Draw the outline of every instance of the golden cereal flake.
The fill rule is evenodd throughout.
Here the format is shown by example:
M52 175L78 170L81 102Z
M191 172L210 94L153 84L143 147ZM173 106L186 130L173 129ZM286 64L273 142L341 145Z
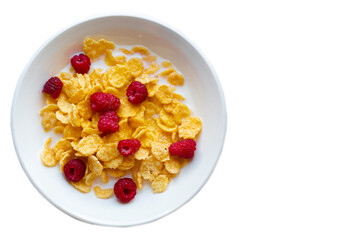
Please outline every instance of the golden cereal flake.
M128 123L128 119L126 117L125 119L120 121L119 124L119 140L128 139L132 136L133 130L129 125Z
M174 108L172 112L175 120L177 123L181 123L183 119L189 117L191 113L189 108L184 104L180 103L181 104L177 104L175 108Z
M43 114L42 121L42 125L45 131L47 132L56 126L57 122L56 116L54 112L46 112Z
M174 68L169 68L164 70L159 74L164 77L167 76L176 71Z
M180 74L176 72L173 72L169 74L167 80L170 84L177 86L182 86L184 83L184 77Z
M59 134L63 134L63 133L65 126L57 126L55 127L54 128L54 133Z
M112 188L104 189L103 190L100 186L96 186L93 188L96 196L101 199L106 199L110 198L113 194L113 190Z
M72 103L76 104L83 100L84 99L86 95L86 91L83 89L79 89L75 94L70 97L69 97L68 101Z
M88 157L88 166L91 172L96 176L100 176L102 171L103 171L103 166L98 159L99 158L97 158L93 155L92 155Z
M202 127L202 123L199 117L189 117L185 119L184 119L178 129L179 135L181 138L186 139L190 139L188 138L194 139L199 132L201 131Z
M119 165L118 169L125 171L130 169L134 167L135 165L135 158L132 156L127 156L129 157L124 157L122 162L120 166Z
M165 68L167 68L172 67L172 66L171 62L167 61L164 61L160 64Z
M42 108L40 112L40 115L43 116L45 112L54 112L60 108L56 105L58 104L48 104L48 105Z
M62 110L58 110L57 112L56 110L56 117L60 122L64 124L68 124L69 122L69 120L67 114L65 114L62 112L60 111Z
M105 57L104 62L105 60L106 65L110 66L114 66L118 64L124 64L126 61L126 57L124 56L120 56L114 57L112 54L112 50L108 49L106 50L105 51Z
M171 160L165 162L164 164L165 168L169 173L174 174L178 174L180 170L180 166L179 161L171 159Z
M99 147L99 149L96 154L97 158L101 161L105 161L104 162L113 160L114 159L119 157L120 155L120 154L117 148L118 143L107 143L109 144L105 144Z
M173 100L173 89L168 86L164 84L165 85L160 85L157 89L157 90L155 94L158 100L163 104L168 104L172 102Z
M145 180L153 181L162 171L164 167L164 165L163 163L153 159L154 158L149 158L141 162L140 169L139 171L142 176Z
M102 139L98 136L100 135L92 134L81 139L79 142L76 150L84 156L89 156L95 153L103 143L102 144Z
M43 151L42 149L41 158L43 164L48 167L52 167L56 165L58 161L56 160L55 155L53 149L49 146L51 142L51 138L48 138L46 142L45 143L45 148Z
M134 154L134 158L137 160L144 160L148 157L150 152L149 151L147 148L140 147L138 151Z
M85 119L89 119L91 118L93 113L91 109L91 106L90 99L88 98L79 102L77 105L78 112L81 117Z
M150 51L146 48L142 46L136 46L132 48L132 52L136 53L140 53L141 55L148 56L150 53Z
M86 185L91 187L92 186L92 182L96 179L97 175L96 176L93 172L89 172L85 177L85 183Z
M117 112L119 117L125 118L128 117L132 117L136 116L136 115L139 111L141 107L141 104L137 104L137 105L130 103L127 98L123 98L120 100L121 104L120 107Z
M137 186L137 188L141 190L142 188L143 190L143 178L140 172L134 172L132 175L133 179Z
M168 185L170 181L169 177L165 175L159 175L152 181L151 185L154 193L159 193L164 192L167 188Z
M55 144L53 148L55 152L57 152L61 150L64 151L72 150L73 149L71 145L69 140L65 138L62 138L58 140L56 144Z
M137 77L141 75L144 69L142 60L138 58L132 58L128 60L128 65L130 69L131 74L133 77Z
M121 155L118 156L118 157L109 161L103 162L103 164L104 168L115 169L117 168L122 164L123 160L123 156Z
M141 82L143 84L153 83L157 83L158 82L158 78L152 77L148 74L143 74L141 75L135 78L137 79L134 80Z
M72 104L72 106L68 116L69 123L74 127L81 127L81 118L80 116L77 108L76 105Z
M159 142L154 142L152 145L151 152L155 158L156 159L159 161L163 162L169 160L169 156L170 157L168 148L169 146L168 144L164 144Z
M91 191L91 187L86 184L85 182L86 178L84 178L80 181L76 182L70 182L70 184L78 190L83 193L87 193Z
M148 63L149 64L155 62L157 60L157 56L153 55L149 55L151 56L144 56L143 55L142 60Z
M83 44L83 48L84 52L90 59L94 59L104 54L107 49L114 49L115 47L115 45L110 41L103 39L99 39L97 42L95 39L88 37L84 40Z
M72 105L68 100L67 96L63 93L61 93L57 100L57 104L60 110L64 113L69 113L71 110Z
M64 137L66 138L73 139L73 140L77 139L81 137L81 131L82 131L80 127L73 127L69 124L67 125L66 126L64 130Z
M163 109L162 109L159 114L159 119L168 126L171 127L175 126L176 124L176 122L174 116L170 113L167 112Z
M161 119L157 119L157 123L160 129L161 129L166 132L176 132L177 130L177 126L175 126L171 127L163 123Z
M130 50L123 48L118 49L121 51L126 55L132 55L135 53Z
M69 80L74 76L70 73L66 72L61 72L58 77L60 77L58 78L62 81Z
M131 78L131 74L130 69L126 64L119 64L115 66L110 68L106 71L104 75L103 80L104 87L108 86L109 83L112 87L119 88L120 88L124 86L129 82Z
M151 63L149 67L144 70L144 73L147 74L153 74L157 72L160 68L160 65L158 63L154 62L155 63Z

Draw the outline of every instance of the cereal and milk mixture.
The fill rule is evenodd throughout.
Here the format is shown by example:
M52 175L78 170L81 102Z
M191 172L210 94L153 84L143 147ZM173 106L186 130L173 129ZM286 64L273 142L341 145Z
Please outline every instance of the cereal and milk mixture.
M88 37L83 41L83 53L69 57L71 65L57 75L52 77L45 83L42 91L46 99L46 106L41 109L42 123L45 131L52 130L63 137L51 146L51 137L46 142L40 158L46 167L54 167L59 163L60 169L66 180L79 191L87 193L93 189L96 197L106 199L114 195L122 202L129 202L135 197L137 190L142 189L145 181L149 182L155 194L165 191L171 179L178 174L187 161L194 156L196 148L196 140L202 128L202 123L199 117L193 115L190 109L181 102L185 99L175 91L175 87L184 85L184 76L168 61L161 59L143 46L121 47L106 39L95 39ZM92 184L97 177L104 183L109 182L109 176L117 179L113 188L105 188L98 184ZM159 79L165 79L167 83L161 84ZM102 69L95 66L103 66Z

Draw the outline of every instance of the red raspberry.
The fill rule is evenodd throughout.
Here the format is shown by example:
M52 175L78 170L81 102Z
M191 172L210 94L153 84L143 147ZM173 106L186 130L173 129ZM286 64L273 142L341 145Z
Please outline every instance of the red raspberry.
M52 98L56 99L60 94L62 90L63 84L61 80L57 77L52 77L44 84L42 92L50 94Z
M91 108L94 111L100 112L113 111L117 110L120 106L120 100L115 96L111 94L107 93L98 92L96 93L95 93L90 96Z
M81 180L84 177L86 169L86 164L81 160L77 159L73 159L71 160L65 164L63 169L66 179L72 182L77 182Z
M126 203L130 201L135 197L136 193L137 187L134 181L130 178L122 178L117 181L114 186L114 193L115 195L121 202Z
M137 104L142 102L147 98L148 94L147 88L142 83L138 81L134 81L128 86L126 94L128 98L128 101L134 104Z
M82 53L78 55L74 55L71 59L71 64L72 66L76 72L77 73L84 74L88 73L88 72L90 68L91 62L88 56Z
M118 121L119 123L119 118L117 115L115 111L108 111L101 115L98 123L98 127L99 131L105 133L105 134L117 132L119 128Z
M173 155L188 159L192 158L194 156L194 152L196 149L196 142L192 139L187 139L185 140L179 141L170 145L169 150L170 155Z
M141 145L141 143L139 140L135 139L124 139L126 140L121 140L118 144L118 149L122 155L126 157L131 155L138 151Z

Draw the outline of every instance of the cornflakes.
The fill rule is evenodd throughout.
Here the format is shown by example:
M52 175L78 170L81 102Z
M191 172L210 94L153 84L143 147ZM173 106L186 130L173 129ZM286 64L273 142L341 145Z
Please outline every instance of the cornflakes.
M184 82L184 77L180 74L176 72L173 72L169 74L167 79L169 83L173 85L182 86Z
M48 167L52 167L56 165L57 163L54 153L53 149L49 146L51 142L51 138L50 138L46 141L45 145L45 149L42 151L41 155L41 159L44 165Z
M166 190L172 178L178 174L187 161L179 157L171 156L168 149L171 144L189 138L195 139L203 128L200 118L193 116L189 108L181 102L186 99L175 91L175 86L180 86L184 84L184 77L169 61L159 58L143 46L135 46L131 49L115 47L113 42L103 39L95 39L88 37L83 41L83 50L90 58L92 62L104 61L106 69L93 68L86 74L74 73L74 69L70 68L70 72L62 71L57 75L63 83L63 91L57 99L45 95L46 105L40 110L41 122L45 131L53 130L63 136L51 147L51 137L46 141L41 156L41 160L45 166L52 167L59 163L61 172L66 163L73 158L81 158L87 166L84 178L77 182L69 182L79 191L85 193L90 192L93 184L99 177L104 184L110 181L109 177L118 178L131 174L136 184L138 189L142 189L145 181L149 182L154 193L160 193ZM119 119L119 129L116 133L104 134L98 130L98 123L102 113L91 111L90 96L97 92L110 93L120 99L121 104L117 112ZM148 93L147 99L143 102L136 105L129 102L126 93L128 86L134 81L138 81L146 86ZM125 139L138 139L141 143L139 150L133 155L124 158L117 149L119 141ZM106 199L113 195L113 189L95 185L93 189L97 198Z
M169 177L165 175L159 175L153 180L151 185L154 193L160 193L165 191L170 181Z
M98 198L105 199L106 199L110 198L113 194L113 189L103 189L99 186L96 186L92 189L94 189L95 194Z
M141 59L137 58L132 58L128 60L128 64L130 68L131 75L134 77L137 77L141 75L143 71L143 63Z
M189 117L185 119L184 119L179 127L179 136L182 138L186 139L190 138L194 139L199 132L201 131L202 125L200 118L196 117Z

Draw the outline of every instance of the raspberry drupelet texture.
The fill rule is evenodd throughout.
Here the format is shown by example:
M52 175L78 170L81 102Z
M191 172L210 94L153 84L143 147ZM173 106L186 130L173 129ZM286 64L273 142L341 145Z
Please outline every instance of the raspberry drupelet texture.
M78 55L74 55L71 59L71 64L72 66L76 72L77 73L84 74L88 73L88 72L90 68L91 62L88 56L82 53Z
M81 180L84 177L86 169L86 165L82 160L78 159L72 159L64 165L64 169L63 169L65 177L70 181L73 182L77 182Z
M129 202L135 197L136 193L137 187L134 181L130 178L122 178L117 181L114 186L114 192L115 196L122 202L125 203Z
M114 133L118 131L119 127L118 121L119 123L119 118L116 113L115 111L107 111L101 115L98 123L98 127L99 131L104 133L106 134L110 133Z
M196 149L196 142L192 139L188 139L180 141L179 141L170 145L169 150L170 155L178 156L184 158L189 159L193 157Z
M138 81L134 81L128 86L126 94L128 98L128 101L134 104L137 104L143 102L147 98L148 94L147 88L142 83Z
M141 146L141 142L139 140L135 139L127 139L119 141L118 145L118 149L121 154L126 157L131 155L138 151Z
M52 77L44 84L42 92L50 94L51 97L55 99L58 98L62 90L63 86L63 84L61 80L57 77Z
M90 96L91 108L94 111L98 112L115 111L120 107L120 100L115 96L111 94L107 93L106 93L99 92L95 93Z

